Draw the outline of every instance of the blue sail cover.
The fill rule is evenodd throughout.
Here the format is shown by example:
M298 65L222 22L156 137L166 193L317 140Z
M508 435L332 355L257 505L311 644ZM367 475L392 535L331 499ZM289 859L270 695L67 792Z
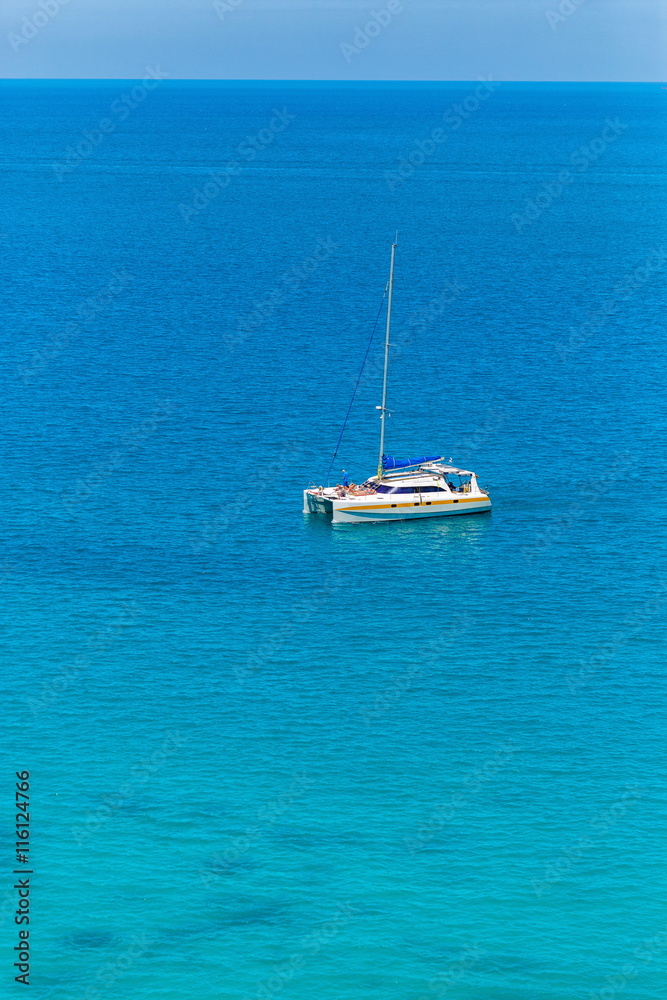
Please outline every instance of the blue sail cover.
M388 470L406 468L419 465L428 462L441 460L443 456L426 456L405 460L397 459L391 456L382 455L382 466L384 470Z

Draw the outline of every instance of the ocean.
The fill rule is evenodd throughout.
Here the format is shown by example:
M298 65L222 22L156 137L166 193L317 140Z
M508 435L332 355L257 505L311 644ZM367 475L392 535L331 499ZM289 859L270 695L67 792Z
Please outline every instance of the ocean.
M664 996L667 936L664 824L666 537L665 520L665 95L658 85L187 83L148 74L144 81L2 82L3 385L1 413L4 794L3 980L18 993L17 877L30 871L30 994L37 1000L653 1000ZM494 501L490 514L391 524L339 525L302 513L302 489L324 481L383 295L394 232L398 232L386 450L396 456L439 454L476 473ZM382 329L379 324L332 473L361 482L376 470ZM13 813L16 772L29 772L29 862L16 856Z

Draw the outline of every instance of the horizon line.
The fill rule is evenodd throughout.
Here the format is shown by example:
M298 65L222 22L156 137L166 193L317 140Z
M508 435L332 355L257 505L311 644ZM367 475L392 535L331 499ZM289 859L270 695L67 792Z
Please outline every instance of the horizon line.
M237 77L231 78L203 77L170 77L161 81L168 83L273 84L291 84L304 85L309 84L376 85L395 84L432 85L467 84L479 82L487 79L504 84L556 85L606 85L667 86L667 81L657 80L646 81L636 80L557 80L499 79L490 75L486 77L476 77L446 80L383 79L379 80L325 78L275 78ZM0 77L0 83L55 83L140 81L142 77L110 77Z

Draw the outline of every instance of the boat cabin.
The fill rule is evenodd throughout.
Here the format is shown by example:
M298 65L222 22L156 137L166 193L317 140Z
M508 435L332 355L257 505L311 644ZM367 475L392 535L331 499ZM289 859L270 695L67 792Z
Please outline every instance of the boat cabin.
M386 497L395 495L452 494L470 493L473 488L474 473L449 466L443 466L438 463L431 463L409 470L383 471L381 478L371 477L359 486L352 484L348 487L340 485L334 488L342 495L382 495Z

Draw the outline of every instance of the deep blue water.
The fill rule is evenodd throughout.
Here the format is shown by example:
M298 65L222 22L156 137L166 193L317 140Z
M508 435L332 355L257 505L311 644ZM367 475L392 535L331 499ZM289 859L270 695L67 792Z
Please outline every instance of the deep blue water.
M664 842L666 532L665 527L665 92L651 85L503 85L490 92L459 85L231 85L160 83L151 93L116 83L2 83L3 390L1 404L4 780L3 857L13 865L13 771L31 771L33 997L56 1000L139 997L146 1000L563 1000L663 998L667 955ZM398 455L440 453L477 473L495 502L492 514L390 525L338 526L301 514L303 487L323 480L382 296L394 229L399 231L387 449ZM380 387L378 335L334 469L360 481L375 470ZM2 899L4 980L11 985L14 891L8 874Z

